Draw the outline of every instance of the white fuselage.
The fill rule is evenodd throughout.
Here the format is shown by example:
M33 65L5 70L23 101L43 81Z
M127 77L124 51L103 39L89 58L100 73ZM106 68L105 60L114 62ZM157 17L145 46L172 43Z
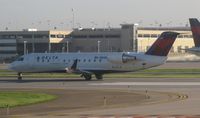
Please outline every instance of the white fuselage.
M10 64L9 69L18 72L66 72L67 68L70 68L73 64L75 59L77 59L77 69L84 72L85 71L93 73L98 72L104 73L121 72L128 72L140 70L153 67L158 66L164 63L167 58L168 57L162 56L156 56L146 55L141 53L127 52L109 52L107 53L34 53L25 55L21 57L12 63Z

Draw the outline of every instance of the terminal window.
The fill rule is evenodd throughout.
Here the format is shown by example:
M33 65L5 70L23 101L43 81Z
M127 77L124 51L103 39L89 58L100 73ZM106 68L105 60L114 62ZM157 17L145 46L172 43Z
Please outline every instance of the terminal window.
M56 35L50 35L51 38L56 38Z

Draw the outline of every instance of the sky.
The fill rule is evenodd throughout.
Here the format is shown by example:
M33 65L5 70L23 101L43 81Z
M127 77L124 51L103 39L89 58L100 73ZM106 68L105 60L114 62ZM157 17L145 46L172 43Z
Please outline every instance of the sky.
M20 30L28 28L36 28L40 30L44 30L56 28L59 29L71 29L74 25L74 28L79 27L87 28L94 27L100 28L109 27L120 27L120 24L127 23L134 24L132 23L137 23L141 26L149 27L152 26L159 26L160 24L163 26L185 26L188 22L188 18L193 17L200 18L200 0L0 0L0 30ZM74 15L74 20L72 19Z

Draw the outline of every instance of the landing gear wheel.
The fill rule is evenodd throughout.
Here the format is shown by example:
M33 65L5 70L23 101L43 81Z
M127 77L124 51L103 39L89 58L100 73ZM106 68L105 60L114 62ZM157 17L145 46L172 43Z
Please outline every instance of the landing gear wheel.
M22 73L18 73L18 78L16 79L21 80L22 80Z
M90 74L85 74L85 73L80 76L83 77L84 77L86 81L90 81L92 79L92 75Z
M96 79L99 80L103 80L103 75L99 74L95 74Z

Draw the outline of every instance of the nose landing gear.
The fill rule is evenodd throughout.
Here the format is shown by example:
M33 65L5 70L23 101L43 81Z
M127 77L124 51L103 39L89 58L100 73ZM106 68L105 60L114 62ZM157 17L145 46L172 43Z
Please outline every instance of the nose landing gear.
M20 72L19 71L17 79L20 80L22 80L22 73Z

